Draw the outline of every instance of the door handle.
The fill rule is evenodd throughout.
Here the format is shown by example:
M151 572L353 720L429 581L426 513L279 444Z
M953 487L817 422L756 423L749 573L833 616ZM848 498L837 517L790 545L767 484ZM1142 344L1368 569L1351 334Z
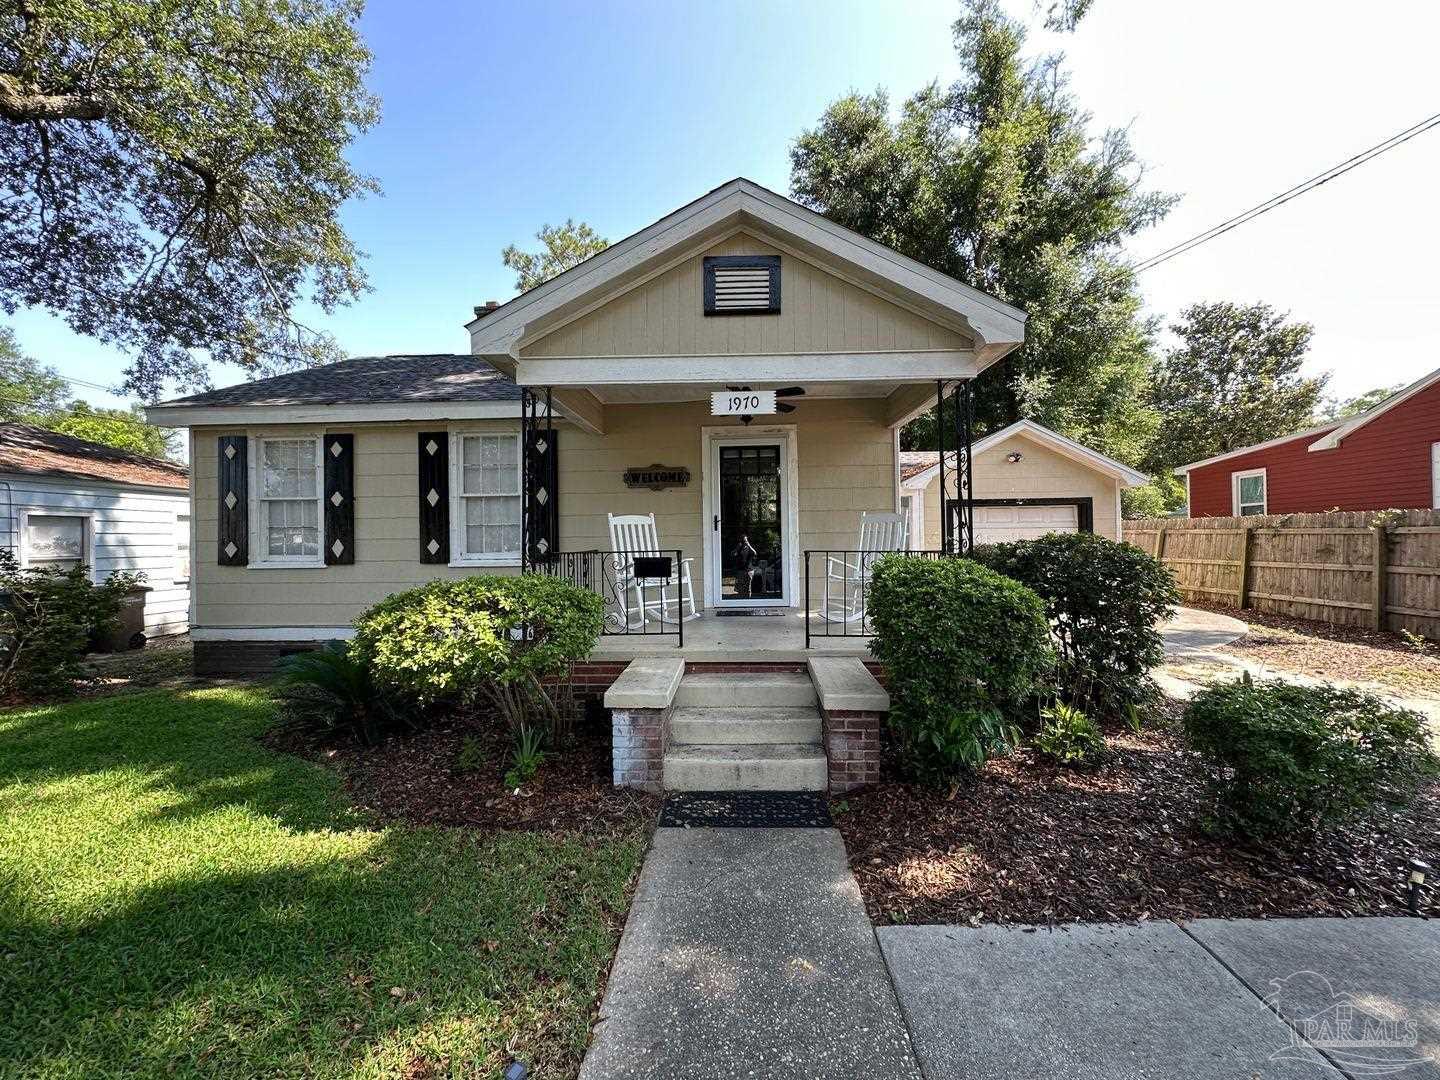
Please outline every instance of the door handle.
M719 525L720 520L718 514L714 516L713 521L712 528L714 531L718 531Z

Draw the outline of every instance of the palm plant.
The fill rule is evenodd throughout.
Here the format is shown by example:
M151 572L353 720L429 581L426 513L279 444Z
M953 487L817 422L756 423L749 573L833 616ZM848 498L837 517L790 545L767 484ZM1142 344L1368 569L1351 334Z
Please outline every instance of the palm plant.
M278 665L279 677L275 685L275 693L282 706L283 722L288 726L319 736L346 735L365 745L373 745L400 717L374 683L368 666L353 656L347 642L330 642L321 649L294 654L283 658Z

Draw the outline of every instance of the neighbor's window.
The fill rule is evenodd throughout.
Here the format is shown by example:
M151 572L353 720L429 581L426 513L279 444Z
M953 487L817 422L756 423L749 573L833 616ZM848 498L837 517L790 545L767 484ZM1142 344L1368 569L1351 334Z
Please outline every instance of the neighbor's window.
M1267 479L1265 469L1232 473L1233 495L1233 511L1236 516L1256 516L1265 514L1267 503Z
M188 582L190 578L190 514L176 514L174 531L175 553L172 579L176 584Z
M87 564L86 537L86 519L82 516L71 516L30 514L26 518L25 552L27 565L39 568L69 569Z
M464 434L458 438L458 492L459 550L461 559L494 560L519 557L521 542L521 472L518 433Z
M319 473L319 439L309 437L297 439L261 439L258 476L259 532L264 559L269 562L321 562L321 485Z

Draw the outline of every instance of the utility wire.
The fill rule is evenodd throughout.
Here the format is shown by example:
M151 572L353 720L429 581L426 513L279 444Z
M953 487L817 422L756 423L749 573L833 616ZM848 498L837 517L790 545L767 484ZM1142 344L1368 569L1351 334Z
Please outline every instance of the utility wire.
M1132 273L1141 273L1205 243L1332 180L1431 129L1440 125L1439 112L1328 169L1203 232L1135 264L1131 268Z

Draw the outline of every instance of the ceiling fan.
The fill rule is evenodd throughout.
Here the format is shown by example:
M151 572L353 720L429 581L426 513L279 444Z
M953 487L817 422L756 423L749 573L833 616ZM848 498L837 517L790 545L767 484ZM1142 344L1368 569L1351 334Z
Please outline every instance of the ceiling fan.
M805 388L798 386L791 386L775 390L776 398L796 397L805 395ZM796 410L796 405L784 401L776 400L776 410L780 413L790 413ZM754 388L747 386L738 386L730 385L725 388L731 392L748 392ZM748 415L743 415L739 417L743 424L749 425L755 417Z

